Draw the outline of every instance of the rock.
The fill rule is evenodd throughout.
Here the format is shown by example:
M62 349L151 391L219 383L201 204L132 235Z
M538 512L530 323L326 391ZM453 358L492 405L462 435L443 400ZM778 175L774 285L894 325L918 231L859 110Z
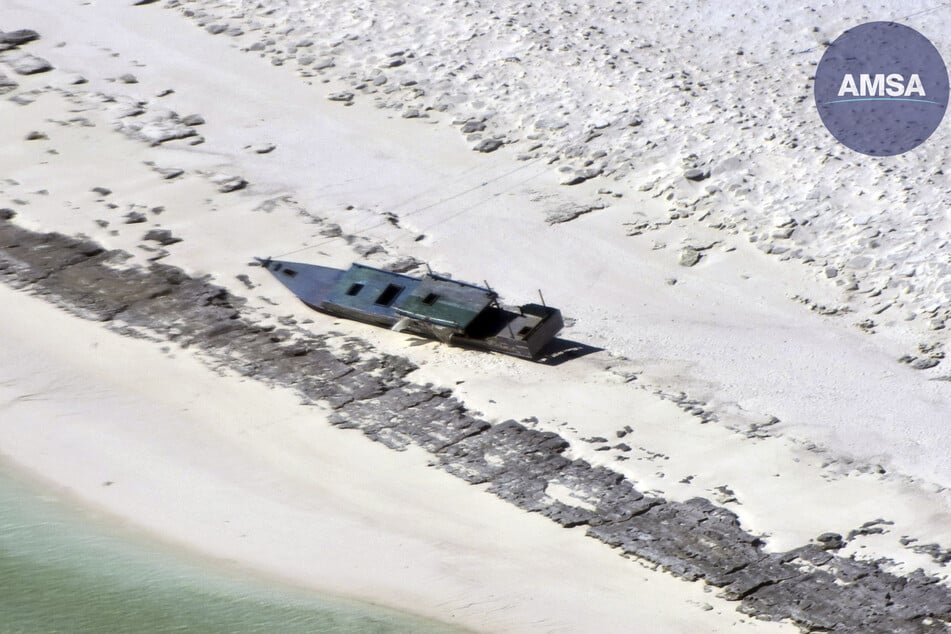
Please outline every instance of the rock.
M912 368L919 370L924 370L932 368L936 366L940 363L940 359L932 357L919 359L910 364Z
M138 224L143 223L147 221L147 217L143 213L136 211L131 211L125 215L125 224Z
M700 252L692 247L686 247L680 252L679 263L680 265L686 267L692 267L698 263L702 256Z
M168 246L182 241L182 239L172 235L171 231L166 229L153 229L148 231L143 238L145 240L157 242L163 246Z
M469 120L462 126L461 131L465 134L469 134L484 131L486 127L485 122L481 120Z
M180 168L159 168L155 170L165 179L170 180L176 178L184 174L184 170Z
M335 62L333 58L327 58L316 61L313 65L314 70L324 70L335 66Z
M34 130L29 132L25 137L25 140L29 141L40 140L47 140L48 136L46 133Z
M831 279L837 277L839 272L837 268L832 266L828 266L830 267L826 267L825 272L826 277Z
M600 168L585 168L587 169L578 170L571 174L561 181L561 185L571 186L579 184L596 177L602 174L603 170Z
M485 139L478 143L473 149L478 152L487 153L493 152L503 145L503 141L495 138L488 139Z
M14 46L20 46L36 40L40 37L36 31L29 29L21 29L13 31L0 33L0 43L13 45Z
M690 168L685 171L683 175L687 180L698 181L702 181L710 176L710 171L699 168Z
M545 117L537 119L534 124L534 128L542 130L559 130L568 126L568 122L563 120Z
M156 2L159 0L135 0L132 5L133 6L139 6L151 4Z
M205 119L199 114L192 114L186 116L181 120L182 124L190 127L197 126L205 124Z
M402 113L401 117L405 119L420 118L421 115L418 109L414 108L411 108L406 110Z
M405 64L405 59L400 57L396 57L389 60L385 65L385 66L389 68L393 68L401 66Z
M545 221L550 225L568 222L593 211L603 209L607 206L604 203L580 204L569 202L547 211Z
M222 193L228 193L244 189L249 183L243 178L238 176L234 176L218 182L218 191Z
M119 81L125 84L137 84L138 80L134 75L130 73L126 73L118 77L118 81Z
M846 544L841 534L830 532L819 535L816 539L822 546L821 547L825 550L837 550L843 548Z
M10 220L16 216L16 212L11 209L7 208L0 208L0 220L7 221L5 220Z
M53 66L45 59L30 54L26 54L8 61L9 64L17 74L24 75L31 75L46 72L52 70Z
M354 98L354 94L350 92L343 91L330 94L327 98L331 101L342 102L348 103L352 102Z
M99 187L94 187L91 191L103 197L109 196L112 192L112 190L101 186Z
M261 154L267 154L273 151L277 147L273 144L269 143L254 146L252 146L251 149L254 153Z
M194 137L198 134L193 128L183 125L178 120L167 119L153 121L143 124L132 124L118 129L127 135L147 141L153 145L158 145L170 141Z
M18 84L14 81L10 79L4 74L0 72L0 95L5 94L17 88Z
M371 82L373 86L377 87L385 85L387 83L388 79L386 75L382 73L375 76Z
M220 34L227 30L227 26L219 23L207 25L205 30L209 33L215 35Z

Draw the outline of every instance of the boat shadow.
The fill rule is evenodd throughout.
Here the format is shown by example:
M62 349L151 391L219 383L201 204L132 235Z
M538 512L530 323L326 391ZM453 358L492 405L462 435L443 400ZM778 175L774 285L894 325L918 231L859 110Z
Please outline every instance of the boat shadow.
M551 366L557 366L570 361L581 358L594 353L603 351L605 349L584 343L560 338L555 338L542 350L542 354L535 360L538 363Z
M551 366L556 366L604 350L604 348L597 347L571 340L556 338L547 344L538 357L531 361L535 363ZM407 345L412 347L432 345L436 346L441 345L437 340L421 337L417 335L411 335ZM478 351L485 354L493 353L479 348L454 343L453 347Z

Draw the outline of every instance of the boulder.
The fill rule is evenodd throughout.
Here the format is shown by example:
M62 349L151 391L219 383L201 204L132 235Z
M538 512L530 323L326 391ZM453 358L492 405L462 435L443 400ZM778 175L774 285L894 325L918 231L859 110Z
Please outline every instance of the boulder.
M39 39L39 35L36 31L29 29L20 29L13 31L0 33L0 43L7 44L15 46L19 46L33 41Z
M495 138L488 139L485 139L478 143L473 149L478 152L487 153L493 152L503 145L503 141Z
M30 54L26 54L7 61L15 72L21 75L31 75L46 72L52 70L54 66L44 59Z
M172 235L171 231L166 229L153 229L148 231L143 238L145 240L157 242L163 246L166 246L177 243L182 241L182 239Z

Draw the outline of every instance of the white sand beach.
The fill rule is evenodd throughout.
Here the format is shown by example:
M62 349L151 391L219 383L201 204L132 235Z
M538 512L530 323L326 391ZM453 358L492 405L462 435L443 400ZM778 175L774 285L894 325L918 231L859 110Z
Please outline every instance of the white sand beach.
M400 7L384 3L353 13L319 2L276 3L271 13L242 2L127 3L1 0L3 29L34 28L42 38L23 47L54 65L48 73L13 77L19 86L0 101L0 202L23 228L85 236L145 263L152 257L229 288L263 324L289 317L315 332L341 331L418 365L409 380L444 387L491 423L514 419L569 440L569 454L618 471L645 491L676 501L703 496L737 514L743 526L777 553L881 519L885 530L852 536L842 555L889 559L899 574L920 568L948 583L947 565L909 544L951 545L951 383L945 353L950 275L946 124L917 151L848 168L848 150L832 146L808 99L795 104L780 76L745 98L755 135L730 118L720 126L738 53L730 34L744 34L744 76L762 80L773 62L816 46L854 21L845 5L726 18L727 8L686 9L677 17L657 6L610 19L611 44L641 51L639 75L589 61L588 35L566 35L586 18L607 20L607 3L544 19L534 10L511 10L522 39L481 18L490 8L474 2L469 15L448 20L448 3L420 6L401 22ZM200 355L167 342L124 337L17 290L0 285L0 456L78 501L151 536L215 561L289 584L397 608L479 631L794 631L793 624L756 621L706 587L626 558L585 534L522 511L433 467L423 450L396 452L327 423L327 407L301 404L296 394L208 367ZM533 299L538 289L570 319L562 336L603 350L553 367L439 344L314 313L249 260L270 255L336 267L362 260L378 267L410 257L462 280L487 281L508 300ZM660 115L681 88L649 81L691 61L702 36L714 51L689 71L709 74L711 89ZM947 34L947 9L907 20L930 35ZM929 7L880 3L861 19L898 18ZM168 229L180 242L163 245L142 238L150 228ZM443 65L479 77L457 87L444 74ZM659 27L672 33L671 44L640 48ZM682 178L688 162L711 172L703 183ZM784 127L799 136L796 144L763 141ZM472 145L497 137L506 144L491 153L473 152ZM601 173L569 187L565 179L593 166ZM559 74L560 56L576 58L580 71ZM469 120L488 126L465 137L454 127ZM565 48L545 55L545 38L564 38ZM814 52L788 68L800 81ZM859 182L869 206L846 195ZM357 95L341 102L327 98L343 90ZM681 263L691 250L701 258L691 267ZM599 134L578 153L568 147ZM602 142L612 151L592 160ZM481 36L461 36L487 23Z

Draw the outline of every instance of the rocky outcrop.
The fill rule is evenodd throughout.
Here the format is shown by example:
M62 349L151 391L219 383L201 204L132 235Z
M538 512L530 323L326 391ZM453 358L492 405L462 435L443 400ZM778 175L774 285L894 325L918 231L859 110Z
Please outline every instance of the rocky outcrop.
M554 433L531 429L513 420L492 425L472 413L447 390L412 383L406 378L415 367L404 358L380 353L361 340L333 333L316 334L290 325L281 328L256 324L242 299L203 279L196 279L171 266L153 263L147 268L122 267L125 256L81 239L27 231L6 220L0 220L0 280L44 297L81 317L107 322L110 328L128 335L158 337L198 350L216 365L223 364L249 377L295 389L307 401L323 401L333 407L332 424L359 430L370 438L398 450L414 444L428 450L439 467L528 511L540 513L567 527L587 526L587 533L626 554L658 565L687 580L704 580L748 613L766 619L788 619L808 631L863 632L943 632L951 621L951 589L919 571L902 577L886 571L886 562L858 560L835 554L842 536L823 535L821 540L784 553L767 553L761 540L743 529L734 513L700 498L677 502L643 494L619 473L567 456L568 442ZM566 488L578 505L566 504L547 493L552 484Z

